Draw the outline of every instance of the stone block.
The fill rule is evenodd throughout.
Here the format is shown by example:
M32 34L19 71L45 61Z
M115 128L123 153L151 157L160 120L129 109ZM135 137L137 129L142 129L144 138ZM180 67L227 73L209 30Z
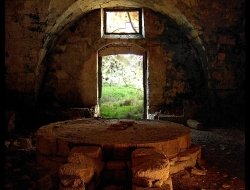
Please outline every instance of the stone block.
M146 156L154 155L155 154L159 154L157 153L161 154L162 152L157 150L153 148L139 148L135 150L132 152L132 160L138 158ZM162 157L164 160L165 156L166 155L164 155L160 157Z
M76 146L78 147L74 147L71 149L71 153L82 153L92 158L102 160L102 149L100 147L96 146Z
M177 161L183 161L191 159L200 159L201 155L201 146L196 144L192 144L186 151L179 153L177 157Z
M179 139L179 146L180 152L184 150L185 150L190 147L191 137L191 136L192 135L189 134L185 135L181 137L179 137L178 141Z
M93 168L95 175L99 176L103 169L104 165L104 163L99 160L95 159L92 158L82 153L71 153L68 158L68 163L77 164L79 164L83 166Z
M154 181L156 180L142 177L133 177L132 182L134 184L139 185L137 186L148 187L153 187L153 181Z
M191 174L196 175L202 176L200 175L206 175L206 170L204 170L198 169L194 167L194 168L191 169Z
M159 150L155 151L154 150L150 148L147 153L147 149L138 149L132 152L132 174L133 178L147 178L157 180L167 179L169 176L169 167L170 167L168 158L165 156L163 152L161 154Z
M166 154L164 155L168 155L169 158L175 156L176 154L180 152L179 140L173 139L175 140L170 140L165 144L164 145L162 148L162 151Z
M88 184L92 180L94 176L94 172L93 168L89 167L85 167L87 166L80 164L69 163L62 165L59 169L59 176L60 180L66 179L64 178L70 176L81 179L84 183Z
M199 160L200 160L201 156L201 149L200 145L191 145L190 148L185 151L178 154L179 155L174 158L171 158L170 161L170 174L173 174L185 169L188 167L194 167Z
M66 187L61 184L60 183L59 190L97 190L96 187L95 183L92 181L88 184L83 184L77 187Z
M62 176L60 180L62 186L63 184L63 187L71 187L73 188L82 187L84 186L84 182L78 177L74 176Z
M172 181L170 186L170 184L163 184L162 187L141 187L133 184L132 189L133 190L173 190L172 185Z

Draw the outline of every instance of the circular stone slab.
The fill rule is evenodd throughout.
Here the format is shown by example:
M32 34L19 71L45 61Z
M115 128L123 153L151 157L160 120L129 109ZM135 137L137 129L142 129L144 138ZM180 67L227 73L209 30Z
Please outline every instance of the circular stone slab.
M167 121L145 120L127 120L123 119L119 120L97 119L92 118L88 119L79 119L53 123L40 127L36 133L37 141L37 150L40 154L47 155L57 155L58 150L60 156L60 147L69 145L67 143L83 145L97 145L103 148L108 147L124 148L135 147L153 147L163 151L168 157L172 157L189 148L191 139L191 133L189 129L183 125Z

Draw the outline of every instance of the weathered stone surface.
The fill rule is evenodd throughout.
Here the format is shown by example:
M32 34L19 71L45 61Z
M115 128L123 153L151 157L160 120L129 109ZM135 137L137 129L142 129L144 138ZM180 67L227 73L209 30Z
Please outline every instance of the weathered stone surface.
M203 123L201 123L197 121L192 119L188 119L187 121L187 125L191 128L195 129L200 130L204 128L202 124Z
M191 169L191 174L196 175L206 175L206 171L205 170L201 170L194 167L194 168Z
M172 180L170 176L168 177L170 178L166 179L158 180L146 178L133 178L132 181L133 185L142 187L159 188L163 188L163 189L169 186L170 189L172 189Z
M146 182L150 182L150 183L149 184L145 183L145 186L138 185L134 184L133 183L132 190L173 190L172 180L170 176L168 179L162 182L163 181L155 181L153 185L153 183L151 183L153 181L143 181ZM153 186L146 186L147 185L151 185Z
M97 120L92 118L84 119L74 120L70 120L66 122L58 122L43 126L37 132L37 136L39 144L37 148L38 152L48 155L54 155L57 151L57 147L52 143L61 139L69 143L91 145L95 144L100 146L106 159L111 160L122 160L130 158L131 149L138 147L152 147L163 152L171 158L177 155L181 150L183 151L189 147L191 137L190 129L180 124L166 121L136 121L134 125L121 130L109 130L109 125L120 121L116 120L110 121L109 120L101 119ZM39 150L40 146L42 150Z
M180 152L187 150L186 149L190 147L191 141L191 135L187 135L189 134L185 135L184 137L178 139L179 141L179 146Z
M153 185L153 181L155 181L155 179L151 179L143 177L133 177L132 179L132 183L138 185L138 186L147 187L152 187Z
M132 152L132 174L133 178L147 178L157 180L163 180L168 178L169 176L169 169L170 167L168 158L163 154L158 151L153 151L151 148L147 154L147 149L143 149L143 150L138 149ZM136 153L139 152L138 154Z
M170 174L173 174L185 169L185 168L190 167L194 167L199 161L201 157L201 147L198 145L192 145L190 148L185 151L180 153L174 158L170 159Z
M81 186L82 187L84 186L84 182L78 177L72 176L62 176L60 180L61 184L65 187L69 187L76 188Z
M68 161L69 163L82 164L87 166L88 164L91 165L93 161L92 161L93 159L84 154L80 153L71 153L68 158Z
M102 160L102 149L100 147L94 146L77 146L79 147L74 147L71 149L71 153L81 153L86 155L90 157L95 159Z
M60 183L59 190L97 190L95 183L93 181L88 184L82 184L78 187L66 187L61 184Z
M167 158L166 157L163 152L157 150L153 148L139 148L133 151L131 157L132 157L132 161L137 158L153 155L157 155L163 159Z
M88 183L92 180L94 175L94 171L93 168L84 166L85 165L78 164L69 163L62 165L59 169L59 176L62 181L65 177L69 176L73 176L80 179L85 183L87 184Z
M192 144L190 147L183 152L179 153L177 156L177 161L183 161L188 160L193 158L199 160L201 157L201 146L196 144Z
M99 160L95 159L92 158L82 153L71 153L68 158L68 163L78 164L85 167L89 167L93 169L96 175L99 176L103 169L104 165L104 163Z

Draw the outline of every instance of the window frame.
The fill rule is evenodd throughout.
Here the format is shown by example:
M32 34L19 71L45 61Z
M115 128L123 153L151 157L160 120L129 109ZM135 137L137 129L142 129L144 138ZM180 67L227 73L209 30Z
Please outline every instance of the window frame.
M130 38L137 39L144 38L144 28L143 13L143 9L141 8L105 8L103 9L102 10L102 37L107 38L126 38L124 39ZM128 12L131 11L137 11L139 14L139 32L137 33L113 33L107 32L106 28L107 24L107 12Z

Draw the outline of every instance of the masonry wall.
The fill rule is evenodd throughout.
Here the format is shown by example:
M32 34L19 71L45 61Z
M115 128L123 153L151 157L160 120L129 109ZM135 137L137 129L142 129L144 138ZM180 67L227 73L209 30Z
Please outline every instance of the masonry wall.
M149 97L150 113L162 109L166 111L178 112L180 103L184 106L188 117L197 117L207 119L221 120L221 117L236 120L244 116L244 108L245 60L245 32L244 1L235 1L231 0L223 1L208 0L210 1L188 0L190 1L168 1L182 13L198 32L205 48L208 62L207 69L209 74L208 81L204 80L204 74L196 50L185 35L185 31L178 27L173 20L162 14L146 9L145 14L145 22L146 38L142 40L129 40L129 43L133 43L142 47L148 52L149 66ZM84 106L88 107L96 104L97 94L96 75L97 49L116 40L109 40L100 38L100 29L99 11L97 10L85 15L66 27L62 33L58 33L58 39L55 46L49 53L46 60L46 72L43 79L39 96L42 103L56 107L76 107ZM63 2L59 1L50 1L18 0L14 2L6 0L5 27L6 34L5 47L5 73L6 99L7 109L29 109L37 104L35 94L37 75L37 68L45 39L49 35L48 31L59 17L74 1L68 0ZM208 85L208 97L204 87L204 83ZM90 28L97 28L93 32ZM145 5L151 2L144 2Z
M138 46L142 48L147 53L148 66L148 84L149 112L154 112L164 108L164 106L171 104L181 106L185 99L195 98L195 95L199 96L197 89L202 87L205 83L201 66L197 58L196 53L183 33L167 18L148 9L144 9L145 21L145 39L108 39L101 37L101 16L100 9L89 13L63 33L59 39L57 45L51 53L47 62L48 70L46 74L43 88L41 92L43 93L43 105L47 103L51 105L56 103L61 106L78 107L86 107L98 105L97 89L98 80L97 75L98 71L97 62L98 50L106 45L114 44L109 52L114 54L122 48L119 45L126 43L131 44L128 48L132 52Z

